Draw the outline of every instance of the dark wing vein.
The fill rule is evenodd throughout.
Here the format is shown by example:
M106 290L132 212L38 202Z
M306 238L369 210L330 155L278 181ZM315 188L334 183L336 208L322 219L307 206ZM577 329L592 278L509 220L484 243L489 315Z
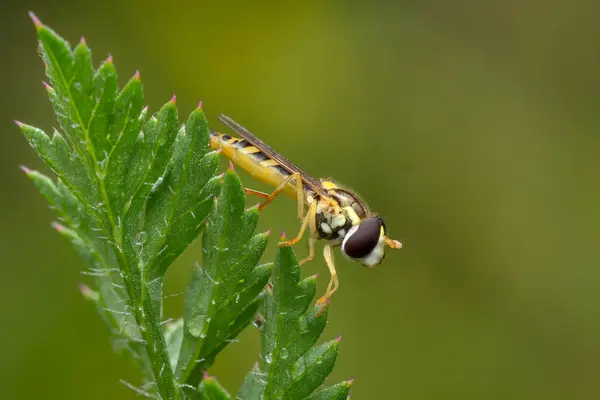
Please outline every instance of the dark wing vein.
M307 173L259 139L242 126L227 116L221 114L218 118L221 122L227 126L271 158L279 163L286 170L291 173L299 173L303 182L314 191L322 196L327 197L319 181L313 178Z

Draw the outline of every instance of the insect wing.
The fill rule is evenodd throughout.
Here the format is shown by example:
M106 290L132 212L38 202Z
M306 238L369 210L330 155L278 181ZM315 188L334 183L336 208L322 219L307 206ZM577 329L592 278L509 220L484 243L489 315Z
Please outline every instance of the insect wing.
M328 197L328 195L324 192L320 182L295 165L286 158L248 131L248 130L227 116L222 114L217 118L224 124L234 131L240 136L256 147L272 159L278 162L286 170L291 173L299 173L303 182L312 190L324 197Z

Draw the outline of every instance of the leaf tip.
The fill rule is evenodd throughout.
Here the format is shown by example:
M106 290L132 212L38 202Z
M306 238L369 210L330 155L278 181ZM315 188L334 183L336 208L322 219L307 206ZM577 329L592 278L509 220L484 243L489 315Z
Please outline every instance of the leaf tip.
M174 93L170 100L170 101L174 106L176 103L176 96Z
M214 380L212 376L208 374L207 370L203 370L202 372L203 378L203 380L208 381Z
M355 379L353 376L352 378L344 382L348 387L351 387L353 384Z
M13 122L18 126L16 127L22 128L24 124L21 122L17 120L13 120Z
M336 337L335 341L338 343L340 343L341 339L342 339L342 335L338 335L340 336Z
M108 55L105 62L107 64L113 64L113 56L110 54L108 54Z
M53 90L52 86L49 85L46 81L42 81L44 87L49 93L52 89Z
M140 72L139 70L136 70L133 77L136 80L140 80L141 77Z
M201 99L198 103L197 108L197 110L202 110L203 108L203 104Z
M286 234L283 230L281 233L280 239L282 240L280 241L285 241L286 239Z
M86 41L85 37L83 36L81 36L80 40L80 44L85 46L87 44Z
M79 289L83 297L87 299L93 299L95 295L95 292L88 286L86 284L80 283L79 285Z
M21 165L20 168L25 174L29 175L31 171L32 170L23 165Z
M229 160L229 168L228 166L229 171L234 171L234 166L231 160Z
M60 233L64 231L65 230L65 226L55 221L56 222L52 222L51 226L58 232Z
M265 236L269 237L271 233L271 230L270 229L265 232Z
M28 14L35 26L35 27L39 29L39 28L43 27L43 23L40 20L35 14L34 12L30 11L29 10Z
M330 303L331 299L331 297L326 297L328 298L317 300L316 306L318 309L315 314L315 317L320 317L327 309Z

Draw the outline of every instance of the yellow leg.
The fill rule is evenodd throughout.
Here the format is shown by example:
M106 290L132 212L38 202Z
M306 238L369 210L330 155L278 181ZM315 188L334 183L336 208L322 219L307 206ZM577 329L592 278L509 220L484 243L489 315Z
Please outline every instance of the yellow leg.
M298 218L299 220L303 220L304 206L304 196L303 185L301 177L299 173L293 174L296 176L295 180L296 184L297 196L297 206ZM307 215L309 215L308 212Z
M316 210L316 202L313 202L310 207L302 223L301 228L297 236L294 238L290 240L283 242L282 241L279 245L280 247L293 245L300 241L308 225L310 218L312 212L313 214Z
M260 210L264 209L285 187L292 179L296 180L297 199L298 215L298 219L302 221L304 216L304 194L303 189L302 180L299 173L295 173L287 178L270 194L263 192L247 188L244 188L245 194L252 195L266 199L259 207Z
M303 265L305 263L314 259L316 251L316 243L317 239L310 237L309 240L309 255L305 258L299 261L299 265Z
M264 202L260 204L259 209L262 211L272 200L278 196L293 179L295 179L300 182L300 189L302 186L302 184L299 173L294 173L283 180L281 184L270 194L266 198ZM262 198L262 192L254 191L252 190L251 194L254 194ZM298 194L298 198L303 197L303 193ZM250 190L252 189L247 189ZM246 192L249 193L251 192ZM303 208L303 203L302 206Z
M325 293L317 302L317 304L324 305L328 303L333 293L337 290L339 286L339 282L336 271L333 256L333 249L331 245L327 244L324 248L324 256L327 265L331 274L330 282L327 289Z
M265 199L269 197L269 194L264 192L259 191L247 188L244 188L244 192L247 194L252 195L263 198L265 198Z

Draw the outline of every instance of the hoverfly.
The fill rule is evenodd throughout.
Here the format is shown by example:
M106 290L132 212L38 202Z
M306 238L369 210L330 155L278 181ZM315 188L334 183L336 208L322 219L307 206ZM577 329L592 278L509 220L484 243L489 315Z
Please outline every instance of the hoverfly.
M309 255L300 261L300 265L315 258L317 239L328 241L324 247L324 258L331 274L326 292L316 303L325 305L339 286L333 255L333 246L340 246L342 251L347 257L368 267L373 267L381 263L385 256L384 246L397 249L403 247L399 241L391 239L387 236L387 229L382 219L371 212L365 203L352 191L340 187L330 180L316 180L252 134L245 128L227 116L221 114L218 119L242 138L238 138L215 132L211 132L211 148L221 151L227 158L259 180L274 187L274 191L270 194L245 188L246 193L265 199L259 206L259 210L264 209L276 196L282 192L297 201L298 218L302 221L300 231L296 237L279 244L281 246L290 246L300 241L307 228L310 232L309 245Z

